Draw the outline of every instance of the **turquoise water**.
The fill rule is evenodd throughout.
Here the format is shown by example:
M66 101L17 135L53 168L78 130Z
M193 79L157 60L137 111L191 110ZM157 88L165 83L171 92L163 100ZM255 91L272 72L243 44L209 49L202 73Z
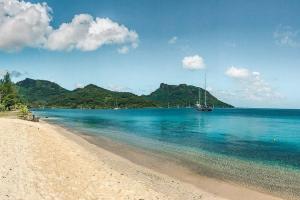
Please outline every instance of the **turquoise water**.
M202 113L192 109L144 109L110 110L43 109L45 110L35 110L34 113L58 124L96 136L103 136L142 148L165 152L173 153L192 161L197 164L210 174L218 176L226 173L226 178L234 180L243 178L244 182L259 185L266 189L289 193L293 193L296 197L300 197L300 110L270 109L217 109L209 113Z

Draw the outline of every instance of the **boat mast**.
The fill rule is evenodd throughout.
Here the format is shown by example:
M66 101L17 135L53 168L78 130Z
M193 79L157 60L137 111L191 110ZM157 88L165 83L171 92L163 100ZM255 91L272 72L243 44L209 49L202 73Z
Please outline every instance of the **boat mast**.
M198 96L198 102L200 106L201 104L201 87L199 87Z
M204 101L205 105L206 107L207 105L207 101L206 97L207 99L206 94L206 71L205 74L205 103Z

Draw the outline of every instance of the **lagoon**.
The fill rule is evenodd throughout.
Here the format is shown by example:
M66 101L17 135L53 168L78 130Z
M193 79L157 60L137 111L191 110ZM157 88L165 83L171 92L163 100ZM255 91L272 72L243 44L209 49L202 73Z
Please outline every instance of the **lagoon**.
M300 110L286 109L216 109L212 112L207 113L199 112L192 108L172 109L149 109L99 110L59 109L48 109L32 110L35 114L42 117L48 121L90 136L96 139L102 137L139 149L163 155L167 158L175 158L181 160L180 164L184 165L199 174L224 180L234 181L253 187L258 187L273 193L288 195L292 198L300 198Z

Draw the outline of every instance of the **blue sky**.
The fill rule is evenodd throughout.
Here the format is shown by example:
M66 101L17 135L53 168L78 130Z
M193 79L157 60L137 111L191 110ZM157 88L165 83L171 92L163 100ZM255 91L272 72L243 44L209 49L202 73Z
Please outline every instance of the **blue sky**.
M284 0L243 1L239 0L182 1L128 0L111 1L89 0L50 0L46 1L29 1L31 6L42 5L37 10L49 9L46 14L51 20L48 25L47 20L30 25L31 29L25 29L22 23L19 30L23 30L30 35L25 38L26 34L17 35L17 25L10 29L0 23L0 36L5 35L5 41L0 41L0 70L5 70L22 72L22 75L14 77L15 81L28 77L36 79L45 79L53 81L69 89L73 89L91 83L110 89L133 92L139 94L146 94L159 87L160 83L176 84L185 83L199 86L203 86L203 75L206 70L208 81L208 89L217 97L236 106L247 107L275 107L300 108L300 95L298 91L300 68L300 20L299 15L300 1ZM108 39L99 38L91 40L83 40L76 34L72 36L67 36L68 41L72 37L72 42L63 45L60 39L69 29L59 29L64 22L68 28L77 28L71 21L80 14L86 14L80 18L89 21L90 25L97 21L96 17L103 20L95 25L100 31L104 23L117 23L116 31L122 31L122 39L105 35ZM22 15L8 9L15 18ZM36 25L43 31L32 32ZM96 46L90 42L97 42ZM34 18L35 14L28 16ZM183 63L185 57L187 62Z

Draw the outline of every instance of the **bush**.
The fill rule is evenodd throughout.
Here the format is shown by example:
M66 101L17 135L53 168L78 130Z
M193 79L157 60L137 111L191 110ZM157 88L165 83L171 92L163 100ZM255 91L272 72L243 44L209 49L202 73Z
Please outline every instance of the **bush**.
M0 103L0 112L2 112L6 110L5 107L6 106Z
M19 108L19 117L25 119L29 116L29 110L27 106L25 105L20 105Z
M11 81L9 73L6 73L6 75L4 75L3 79L0 79L0 104L5 106L5 110L13 110L16 106L16 104L21 103L20 98L17 92L17 90L15 84Z

